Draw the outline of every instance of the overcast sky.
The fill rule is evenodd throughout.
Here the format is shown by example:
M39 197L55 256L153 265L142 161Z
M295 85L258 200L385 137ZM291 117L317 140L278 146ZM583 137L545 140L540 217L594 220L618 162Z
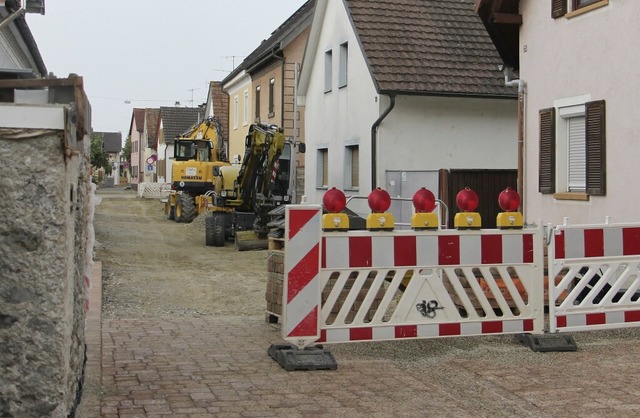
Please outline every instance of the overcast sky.
M45 15L28 14L26 18L48 70L60 78L74 72L84 78L84 87L92 106L92 126L95 131L122 132L124 141L128 132L133 108L172 106L177 100L184 106L196 106L206 101L208 82L222 80L252 51L303 4L305 0L131 0L88 1L84 0L48 0L45 4Z

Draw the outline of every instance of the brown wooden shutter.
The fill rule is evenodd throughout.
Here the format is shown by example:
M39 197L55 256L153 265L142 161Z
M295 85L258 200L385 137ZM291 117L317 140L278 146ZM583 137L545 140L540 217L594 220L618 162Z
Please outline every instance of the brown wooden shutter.
M555 135L555 108L548 108L539 111L540 125L540 138L539 161L539 192L545 194L550 194L555 192L555 148L556 144Z
M585 104L585 123L586 127L585 136L586 162L586 192L590 195L604 196L606 192L606 127L605 100L589 102Z
M567 0L551 0L551 16L555 19L564 16L567 12Z

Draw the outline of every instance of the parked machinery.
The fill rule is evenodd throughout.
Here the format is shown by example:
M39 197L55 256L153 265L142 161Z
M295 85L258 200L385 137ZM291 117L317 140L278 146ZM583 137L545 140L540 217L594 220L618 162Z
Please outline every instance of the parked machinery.
M220 167L213 204L205 225L205 243L209 246L223 246L226 240L231 239L235 240L236 246L239 250L266 248L272 217L270 213L277 207L291 203L295 200L295 166L296 144L299 152L304 153L304 143L296 143L285 138L282 127L260 123L251 125L246 138L244 157L239 168L235 166ZM232 178L234 187L229 187Z
M169 219L187 223L191 222L198 214L202 213L211 202L211 194L215 186L215 179L219 176L221 168L229 166L226 149L221 133L221 126L218 120L214 118L207 118L176 138L174 142L174 159L172 169L172 176L171 191L165 202L165 214Z

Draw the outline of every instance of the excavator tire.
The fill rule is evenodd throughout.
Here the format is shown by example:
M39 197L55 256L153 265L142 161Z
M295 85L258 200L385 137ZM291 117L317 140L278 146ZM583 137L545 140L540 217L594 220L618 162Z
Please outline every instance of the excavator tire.
M215 215L210 215L212 216L207 216L205 219L205 245L208 246L214 246L214 225Z
M186 193L182 193L176 203L176 208L179 204L180 207L179 216L178 218L178 210L176 210L175 216L179 222L188 223L192 222L196 215L195 205L194 200L192 196Z
M223 247L225 244L225 229L224 216L213 216L213 223L212 227L213 231L213 246L219 247Z

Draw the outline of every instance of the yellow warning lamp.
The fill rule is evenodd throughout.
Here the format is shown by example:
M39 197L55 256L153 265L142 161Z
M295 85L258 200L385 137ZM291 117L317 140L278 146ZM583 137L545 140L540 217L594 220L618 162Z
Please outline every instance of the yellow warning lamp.
M349 221L348 216L344 213L340 213L346 206L346 198L344 193L340 190L333 187L324 194L323 199L323 203L324 207L329 213L324 214L322 218L322 227L324 231L349 230Z
M423 187L414 194L412 201L416 212L412 215L411 222L412 229L416 230L437 229L439 225L438 216L432 212L436 206L436 202L434 194L429 190Z
M454 218L454 226L458 229L481 229L481 217L479 213L475 211L479 202L478 194L468 187L466 187L458 193L456 197L456 203L458 207L462 212L457 213Z
M369 230L393 230L395 221L393 215L390 213L386 212L392 202L388 192L378 187L369 194L368 199L368 203L372 213L367 216L366 223L366 228Z
M498 200L499 205L503 212L498 213L496 220L497 229L518 229L523 227L523 217L521 213L516 211L520 205L520 197L516 190L508 187L500 193Z

